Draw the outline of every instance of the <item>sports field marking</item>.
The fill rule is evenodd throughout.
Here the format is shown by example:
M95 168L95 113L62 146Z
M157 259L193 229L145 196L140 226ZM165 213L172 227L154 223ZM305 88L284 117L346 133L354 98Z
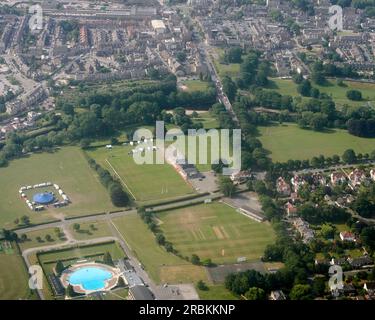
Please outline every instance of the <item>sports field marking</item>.
M224 236L221 231L219 227L218 226L214 226L212 227L215 234L218 239L224 239Z
M191 234L192 234L194 239L197 240L199 240L199 238L194 230L192 230L194 229L190 230Z
M200 228L199 227L198 232L201 238L201 240L206 240L206 238L204 234Z
M224 227L225 226L220 226L220 228L226 239L229 239L230 238Z
M128 186L125 182L117 172L110 162L109 161L107 158L106 161L117 176L132 196L135 199L133 200L137 200L135 196Z

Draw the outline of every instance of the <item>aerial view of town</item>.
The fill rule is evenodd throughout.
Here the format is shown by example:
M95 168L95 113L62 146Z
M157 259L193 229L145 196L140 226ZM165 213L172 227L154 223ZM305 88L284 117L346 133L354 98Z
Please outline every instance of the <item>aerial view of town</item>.
M189 301L224 300L317 300L375 300L375 0L0 0L0 300L129 300L180 300Z

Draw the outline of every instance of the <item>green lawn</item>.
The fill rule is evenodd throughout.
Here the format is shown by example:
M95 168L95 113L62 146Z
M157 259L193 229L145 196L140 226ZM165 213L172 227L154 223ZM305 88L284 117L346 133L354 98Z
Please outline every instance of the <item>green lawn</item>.
M128 152L137 147L127 146L118 146L110 150L103 147L94 149L87 151L88 155L94 159L100 164L110 170L116 176L115 170L120 177L122 182L127 188L137 201L144 201L169 199L194 193L193 189L189 186L171 165L167 164L150 164L138 165L133 158Z
M98 238L103 237L112 236L111 230L107 222L90 222L88 223L82 223L80 224L80 228L77 232L73 229L74 224L70 225L69 230L70 228L70 232L75 239L80 240L84 240Z
M220 63L220 59L224 54L224 50L219 48L215 48L215 52L212 56L214 65L216 70L221 78L222 78L227 75L231 77L237 77L239 73L240 69L240 64L235 63L231 64L224 64Z
M0 300L7 300L30 299L35 299L35 295L31 293L31 292L28 286L28 279L29 279L27 271L21 256L18 254L15 248L13 254L0 253Z
M368 153L375 149L375 139L358 137L351 135L345 130L332 130L332 132L318 132L299 128L297 124L285 124L258 128L261 135L259 138L263 145L263 147L271 152L272 161L285 162L290 159L297 160L311 159L312 157L321 155L330 156L337 154L341 156L345 150L351 148L359 153Z
M364 83L352 81L344 81L345 87L338 86L335 79L329 79L326 86L321 86L314 84L312 85L317 88L322 92L330 95L339 106L346 104L355 106L359 106L364 104L368 101L372 102L375 106L375 84L371 83ZM299 94L297 91L297 85L290 79L279 79L273 78L269 88L275 90L284 95L299 96ZM362 91L363 101L352 101L346 98L346 91L353 89L357 90Z
M196 152L195 165L200 172L204 172L211 171L211 165L212 167L211 161L218 158L222 159L226 158L230 164L232 162L233 152L232 154L233 148L233 137L229 137L229 157L225 154L220 154L225 151L222 147L221 140L222 142L220 129L218 130L219 144L217 149L212 146L210 134L206 133L207 134L197 136L195 141L196 147ZM187 138L185 141L185 149L184 153L187 159L190 146ZM201 153L200 152L200 146L201 142L203 147L204 146L204 141L207 141L207 148L205 153L202 153L202 157L200 158ZM181 151L182 149L179 144L175 146ZM194 149L194 144L192 144L191 148ZM206 154L206 159L204 158ZM203 150L205 150L202 146Z
M24 215L28 215L33 223L38 223L46 221L58 219L61 215L72 216L103 212L115 209L110 200L107 190L101 185L95 172L89 167L82 151L77 147L64 147L55 152L47 153L39 153L31 155L26 158L18 159L10 162L9 166L0 169L0 192L2 200L0 202L0 227L14 227L14 220ZM19 192L19 188L23 186L38 184L46 181L58 184L73 202L66 207L57 209L52 208L39 212L31 211L20 197ZM44 190L36 188L35 192L40 192Z
M26 233L28 239L24 241L19 244L22 251L29 248L40 247L42 247L48 245L54 245L60 243L62 243L66 241L66 239L62 233L61 234L61 229L59 229L59 233L56 232L54 228L49 228L45 229ZM52 239L49 242L45 239L46 235L50 235ZM37 236L41 238L41 241L36 240Z
M220 77L223 78L224 76L237 77L240 71L240 64L222 64L216 61L214 61L214 64L217 71Z
M190 264L190 263L168 252L156 243L154 236L137 214L132 214L119 218L112 219L113 221L120 232L132 250L136 255L150 276L158 283L180 283L195 282L199 280L207 281L207 277L204 268Z
M193 119L193 123L200 122L203 124L204 129L208 130L211 129L218 129L219 127L219 121L208 112L204 112L199 114L198 117L194 118Z
M209 83L205 81L197 80L187 80L182 82L182 84L186 86L190 92L195 91L204 91L208 89Z
M237 297L231 292L227 289L226 289L224 285L208 285L208 290L201 290L197 289L198 294L201 300L238 300L238 297Z
M256 222L235 211L234 209L224 204L217 202L209 204L204 204L158 213L158 217L161 221L159 225L165 236L183 256L190 256L195 253L202 259L210 258L214 263L232 263L236 262L238 257L245 257L249 260L258 260L263 254L264 250L267 245L273 243L275 236L272 228L267 222L263 223Z

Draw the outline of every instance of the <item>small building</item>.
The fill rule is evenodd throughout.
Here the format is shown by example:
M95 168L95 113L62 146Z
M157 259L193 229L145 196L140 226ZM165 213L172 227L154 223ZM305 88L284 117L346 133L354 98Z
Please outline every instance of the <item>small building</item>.
M294 192L292 192L290 196L290 198L294 204L298 199L298 193Z
M375 169L371 169L370 171L370 175L371 179L375 181Z
M350 284L344 283L342 289L339 289L339 293L345 295L355 295L357 292L353 284L349 283Z
M367 292L370 297L375 297L375 282L365 282L364 286L363 287L366 292Z
M294 191L294 192L298 192L299 188L303 185L305 184L305 180L300 176L298 175L294 175L291 179L291 184L293 185Z
M286 206L285 204L286 210L288 217L296 216L298 209L294 205L289 202L287 202Z
M137 285L130 288L129 287L128 298L130 300L154 300L154 297L150 290L145 286L143 285Z
M301 218L299 217L293 220L293 225L300 234L303 239L304 244L305 243L308 243L314 239L314 232L310 227L308 223Z
M151 23L152 27L156 33L157 34L164 34L166 31L166 27L163 21L161 20L152 20Z
M276 188L278 193L283 194L281 195L289 196L291 192L291 189L288 183L281 177L279 177L276 182Z
M271 291L270 298L270 300L286 300L285 294L284 294L282 290L274 290L276 291Z
M326 185L327 181L326 182L326 177L323 175L319 173L315 173L312 175L313 183L316 185Z
M359 185L366 180L366 175L364 171L357 168L356 169L352 171L349 175L349 179L352 184L352 185L356 186Z
M65 293L65 289L62 284L59 277L54 274L49 274L48 277L50 281L52 288L56 296L63 296Z
M347 178L345 174L341 172L335 172L330 175L331 182L334 185L345 183L347 180Z
M330 265L335 265L342 266L348 263L348 259L344 257L340 257L342 258L332 258L330 262Z
M339 235L341 240L344 241L355 242L356 240L355 235L352 233L348 231L341 231Z
M234 184L238 184L244 182L252 177L252 175L250 171L248 170L244 170L246 171L241 171L234 173L231 174L230 178L233 182Z
M352 259L348 259L349 264L354 268L357 268L368 267L372 266L374 262L373 261L370 257L366 255L361 257Z
M123 277L127 286L129 287L140 286L144 285L143 281L142 280L137 274L134 270L130 269L132 270L125 270L123 273Z

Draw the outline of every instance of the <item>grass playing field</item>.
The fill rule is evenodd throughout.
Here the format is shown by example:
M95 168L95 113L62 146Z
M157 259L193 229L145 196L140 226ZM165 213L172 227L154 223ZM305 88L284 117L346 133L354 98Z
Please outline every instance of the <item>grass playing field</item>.
M231 77L235 77L238 76L240 69L240 65L239 63L225 64L220 63L221 58L224 54L224 50L220 48L215 48L215 49L212 53L213 63L220 77L222 78L227 75Z
M203 267L195 266L184 260L166 251L156 243L154 236L137 214L131 214L120 218L113 219L114 223L132 250L136 255L150 276L158 283L184 283L195 282L199 280L207 281L207 276Z
M313 83L313 86L319 89L323 93L330 95L339 106L346 104L356 106L364 105L367 101L372 102L372 105L375 106L375 84L369 83L364 83L352 81L344 81L345 87L338 86L334 79L328 80L326 85L322 86L317 85ZM288 79L271 79L270 89L277 91L281 94L295 96L299 96L299 93L297 91L297 86L292 80ZM352 101L346 98L346 91L353 89L361 91L364 101Z
M14 247L13 253L8 254L0 251L0 300L6 300L29 299L35 299L35 295L31 292L28 286L28 276L27 271L21 256L17 252Z
M212 129L218 129L219 127L219 121L208 112L204 112L199 114L198 117L194 118L193 119L193 123L200 122L203 124L203 128L207 130Z
M272 227L267 223L259 223L237 212L232 208L222 203L214 202L215 203L198 205L170 211L158 213L158 217L161 221L159 225L165 236L183 256L190 256L195 253L202 259L210 258L215 263L235 263L239 257L245 257L249 260L255 260L260 258L263 254L266 245L271 244L275 238Z
M197 289L198 294L201 300L238 300L239 298L237 297L231 292L227 289L226 289L224 285L208 285L208 290L201 290Z
M330 156L337 154L341 156L345 150L351 148L357 152L368 153L375 149L375 139L357 137L349 134L346 130L332 130L332 132L318 132L299 128L297 124L285 124L266 127L259 127L261 135L259 138L263 145L263 147L271 152L271 157L273 161L285 162L290 159L297 160L311 159L312 157L321 155Z
M204 91L208 89L208 87L209 83L204 81L198 80L185 80L187 81L183 81L182 84L187 87L188 91L192 92L195 91Z
M60 218L61 214L66 215L77 215L102 212L115 209L110 200L107 190L102 186L93 170L89 167L82 151L77 147L65 147L55 152L33 154L26 158L18 159L11 162L8 167L0 169L0 192L1 196L0 207L0 227L14 227L14 220L24 215L29 216L32 223L37 223ZM73 202L66 207L57 209L52 208L39 212L31 211L20 197L18 191L21 186L37 184L48 181L58 184ZM36 189L36 192L41 192L42 189Z
M193 193L192 189L174 169L170 164L150 164L138 165L133 158L128 152L135 148L131 146L117 146L110 150L103 147L94 149L87 151L88 155L94 159L100 164L116 176L119 176L122 182L137 201L144 201L169 199Z

